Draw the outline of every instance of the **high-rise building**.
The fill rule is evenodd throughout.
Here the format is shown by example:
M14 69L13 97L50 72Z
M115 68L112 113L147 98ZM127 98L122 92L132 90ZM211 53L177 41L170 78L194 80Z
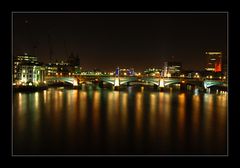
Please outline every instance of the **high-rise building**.
M164 73L164 77L176 76L180 75L180 73L182 69L182 63L173 61L168 61L170 62L164 62L163 73Z
M210 71L217 72L221 72L222 70L222 52L206 52L207 64L205 68L205 70Z

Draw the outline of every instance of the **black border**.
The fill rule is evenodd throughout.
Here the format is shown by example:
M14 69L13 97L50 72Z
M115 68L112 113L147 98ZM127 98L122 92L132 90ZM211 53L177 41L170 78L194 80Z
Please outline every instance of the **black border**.
M229 144L229 157L221 157L216 159L215 157L207 158L208 161L219 161L220 158L223 161L232 161L236 159L239 151L239 139L236 137L239 133L239 121L237 115L238 111L240 114L240 108L236 103L240 101L237 99L239 86L238 60L239 54L238 48L239 39L236 35L239 30L239 18L237 15L238 11L237 7L237 3L231 5L221 1L205 2L204 1L198 2L194 1L187 3L183 3L182 1L174 2L169 2L169 6L163 5L159 1L157 5L152 3L150 7L142 2L145 9L143 7L137 8L132 8L127 4L119 4L117 3L110 8L102 4L105 7L98 6L98 8L90 7L87 9L82 9L83 4L79 1L78 4L68 2L68 3L61 1L49 4L49 2L37 2L33 1L29 4L23 3L20 1L13 2L15 6L8 5L8 6L3 5L4 10L1 10L1 31L3 35L1 40L3 52L1 54L1 73L2 77L0 84L2 92L1 94L1 105L7 106L1 109L1 120L1 136L3 141L1 144L1 152L5 152L3 156L1 153L1 159L7 159L16 160L20 159L11 157L11 113L12 109L11 94L11 12L14 11L153 11L194 11L229 11L229 68ZM186 161L182 156L176 159ZM169 161L173 159L164 157L162 157ZM199 161L198 158L191 158L194 160ZM143 157L139 157L139 161ZM55 8L57 4L58 9ZM188 5L194 5L191 7ZM101 157L102 160L106 160Z

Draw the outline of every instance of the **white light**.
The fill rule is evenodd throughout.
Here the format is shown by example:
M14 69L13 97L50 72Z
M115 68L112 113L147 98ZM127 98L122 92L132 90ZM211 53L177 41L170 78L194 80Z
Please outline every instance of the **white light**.
M29 86L32 86L32 83L30 81Z
M74 86L78 86L78 84L76 80L74 80L73 85Z
M164 87L164 80L162 78L160 81L160 87Z

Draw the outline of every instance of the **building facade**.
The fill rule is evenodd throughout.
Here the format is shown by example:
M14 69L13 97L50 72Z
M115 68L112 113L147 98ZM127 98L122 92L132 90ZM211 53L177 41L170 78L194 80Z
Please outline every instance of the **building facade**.
M222 70L222 52L207 52L205 53L207 60L207 64L205 68L206 71L219 72L223 71Z
M37 61L37 57L35 56L29 55L26 53L23 55L17 56L14 58L13 67L13 81L15 84L22 85L36 85L40 83L44 82L45 72L45 68Z
M179 76L182 70L182 63L178 62L168 61L170 62L164 62L163 73L164 77Z

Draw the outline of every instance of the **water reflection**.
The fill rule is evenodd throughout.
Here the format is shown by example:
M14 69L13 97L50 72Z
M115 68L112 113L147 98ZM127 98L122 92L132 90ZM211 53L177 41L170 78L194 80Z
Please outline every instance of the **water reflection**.
M63 90L51 89L42 92L28 93L15 93L13 101L13 112L14 116L13 120L14 132L14 152L28 154L51 154L55 153L60 154L155 154L222 154L226 153L227 117L227 95L221 94L197 94L158 92L151 92L140 90L136 91L131 87L131 93L128 91L112 91L90 88L85 90Z
M182 149L185 148L185 130L186 128L185 129L186 120L185 122L186 117L186 113L185 109L186 103L185 101L186 97L185 93L182 93L178 95L178 123L178 147L180 150L184 150Z

